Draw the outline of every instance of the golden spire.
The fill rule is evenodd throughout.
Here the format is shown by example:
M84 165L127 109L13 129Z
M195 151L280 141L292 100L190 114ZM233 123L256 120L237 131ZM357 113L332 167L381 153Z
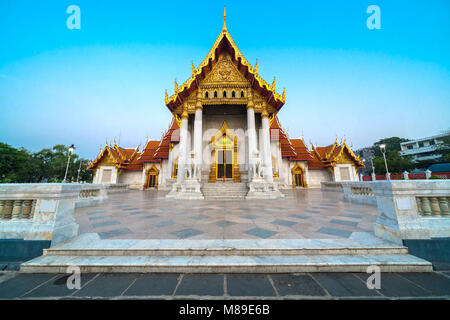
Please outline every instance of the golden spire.
M275 76L272 84L272 88L275 92L276 86L276 78Z
M226 22L226 6L224 6L224 12L223 16L224 18L224 22L222 31L227 31Z
M178 90L178 85L176 79L176 77L174 80L175 92Z
M259 73L258 66L258 59L256 59L256 61L255 68L254 68L257 75Z
M195 73L195 68L192 60L191 63L191 71L193 76Z

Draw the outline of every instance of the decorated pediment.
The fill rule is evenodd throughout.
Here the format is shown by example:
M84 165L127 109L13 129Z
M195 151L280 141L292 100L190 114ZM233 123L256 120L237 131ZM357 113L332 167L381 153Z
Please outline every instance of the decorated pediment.
M242 75L232 61L230 56L226 54L222 54L219 58L218 62L214 66L211 71L201 83L202 86L215 85L231 84L248 85L249 83L247 79Z

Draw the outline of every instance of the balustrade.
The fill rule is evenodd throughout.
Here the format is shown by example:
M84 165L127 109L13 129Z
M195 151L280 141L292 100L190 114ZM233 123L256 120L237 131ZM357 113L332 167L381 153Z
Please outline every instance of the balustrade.
M435 197L422 196L420 197L416 197L417 208L419 213L422 217L450 217L449 209L449 205L450 197Z
M31 220L34 214L36 203L35 199L17 199L15 200L0 200L0 220Z

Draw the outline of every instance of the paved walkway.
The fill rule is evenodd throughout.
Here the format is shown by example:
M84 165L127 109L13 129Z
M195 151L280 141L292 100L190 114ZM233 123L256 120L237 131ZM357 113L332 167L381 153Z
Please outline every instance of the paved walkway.
M76 210L75 217L80 226L80 233L98 233L102 239L265 239L281 239L324 238L338 239L349 238L353 232L371 232L378 213L375 207L351 203L342 201L342 193L324 192L318 189L305 189L287 190L286 198L277 200L205 201L184 201L167 199L156 191L134 191L109 195L109 202L94 207L80 208Z
M69 274L22 274L10 272L0 274L0 299L158 299L170 300L177 299L361 299L415 299L419 298L430 299L450 299L450 272L416 273L381 273L381 289L371 290L367 288L366 282L369 275L364 273L320 273L298 274L128 274L81 274L81 290L69 290L66 285Z

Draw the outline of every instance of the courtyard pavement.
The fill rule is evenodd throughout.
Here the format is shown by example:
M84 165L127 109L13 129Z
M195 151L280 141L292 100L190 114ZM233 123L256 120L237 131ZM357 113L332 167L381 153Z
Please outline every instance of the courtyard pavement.
M450 299L450 272L414 273L382 273L380 279L381 289L368 289L366 283L369 275L364 273L319 273L297 274L138 274L131 273L121 274L81 274L81 288L69 290L66 285L69 274L23 274L12 272L0 273L0 299L161 299L166 300L189 299L271 299L275 300L290 299L444 299Z
M76 209L75 218L80 227L79 233L98 233L102 239L300 239L305 238L328 239L338 239L349 238L353 232L371 232L378 213L376 207L342 201L342 193L321 191L320 189L296 190L286 190L286 198L274 200L253 200L219 201L212 200L192 201L166 199L161 191L133 191L109 195L108 202L95 206Z

